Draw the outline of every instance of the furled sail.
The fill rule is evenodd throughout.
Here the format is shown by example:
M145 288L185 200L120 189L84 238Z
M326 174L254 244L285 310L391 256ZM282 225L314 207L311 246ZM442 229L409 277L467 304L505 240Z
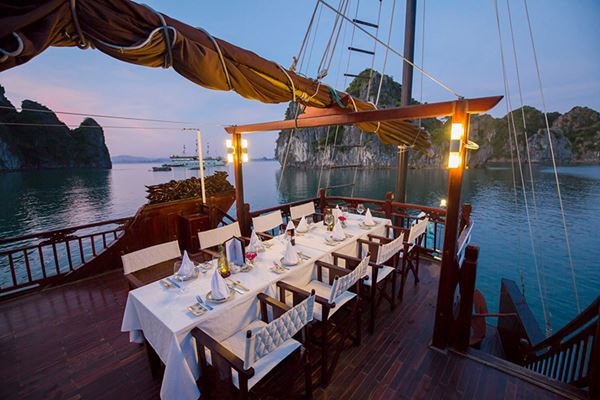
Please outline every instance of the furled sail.
M342 105L358 111L373 110L376 106L333 89L324 84L301 76L253 53L212 36L201 28L195 28L160 13L147 6L124 0L31 0L12 4L0 3L0 72L24 63L51 46L77 46L81 48L94 48L122 61L152 67L173 67L180 75L201 86L215 90L234 90L243 97L267 103L281 103L295 100L306 106L324 108ZM384 143L411 146L424 152L429 152L431 145L428 134L406 121L387 121L379 123L373 122L355 124L362 130L376 133Z

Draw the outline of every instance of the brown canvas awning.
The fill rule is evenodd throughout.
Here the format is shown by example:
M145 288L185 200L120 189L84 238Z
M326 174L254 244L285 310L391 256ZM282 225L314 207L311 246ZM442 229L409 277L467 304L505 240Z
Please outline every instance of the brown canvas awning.
M74 46L95 48L110 56L130 63L152 67L173 67L180 75L201 86L215 90L234 90L243 97L267 103L291 102L294 98L305 106L324 108L342 105L361 111L376 109L372 104L352 98L325 85L298 75L254 53L213 37L202 29L193 27L159 13L149 7L126 0L38 0L28 1L24 0L13 5L0 4L0 72L24 63L51 46ZM429 135L406 121L396 120L377 123L372 122L356 123L357 127L365 131L375 132L384 144L411 145L424 152L429 152L431 146Z

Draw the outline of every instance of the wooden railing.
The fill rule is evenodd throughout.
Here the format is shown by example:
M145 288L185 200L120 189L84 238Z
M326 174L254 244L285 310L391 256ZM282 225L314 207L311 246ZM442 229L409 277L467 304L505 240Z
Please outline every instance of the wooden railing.
M600 395L600 297L599 297L572 321L556 333L531 347L525 360L525 367L559 381L581 388L589 388L591 397Z
M0 268L2 272L0 284L0 294L35 287L46 284L76 269L108 248L122 235L126 225L133 218L129 217L45 232L32 234L0 240Z
M356 210L357 205L362 203L366 207L370 208L373 215L387 218L392 220L394 224L408 227L418 220L429 216L430 222L428 232L422 244L422 250L430 254L438 256L441 255L441 251L443 239L443 232L445 220L445 210L443 209L412 204L406 203L401 203L392 201L391 193L388 193L385 200L379 200L363 198L355 198L336 196L327 197L322 189L319 197L308 198L303 200L279 205L263 209L248 212L248 221L246 221L246 226L250 226L250 218L278 210L281 210L284 220L289 220L290 214L290 207L293 206L313 201L317 210L321 212L329 207L334 207L337 205L346 206L351 210Z

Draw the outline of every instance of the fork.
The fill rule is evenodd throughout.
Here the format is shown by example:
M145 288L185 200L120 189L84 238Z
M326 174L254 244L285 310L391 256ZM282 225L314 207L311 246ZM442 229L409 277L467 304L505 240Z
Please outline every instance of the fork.
M203 307L210 311L214 310L213 309L213 307L208 304L207 303L203 301L202 297L199 295L197 295L196 298L197 302Z

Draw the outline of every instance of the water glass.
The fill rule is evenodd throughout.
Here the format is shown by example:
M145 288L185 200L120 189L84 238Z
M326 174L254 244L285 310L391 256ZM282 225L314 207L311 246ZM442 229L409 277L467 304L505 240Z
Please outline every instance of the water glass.
M310 225L313 223L313 215L309 215L305 217L307 224Z
M363 204L361 203L360 202L357 206L356 211L360 214L362 215L366 210Z

